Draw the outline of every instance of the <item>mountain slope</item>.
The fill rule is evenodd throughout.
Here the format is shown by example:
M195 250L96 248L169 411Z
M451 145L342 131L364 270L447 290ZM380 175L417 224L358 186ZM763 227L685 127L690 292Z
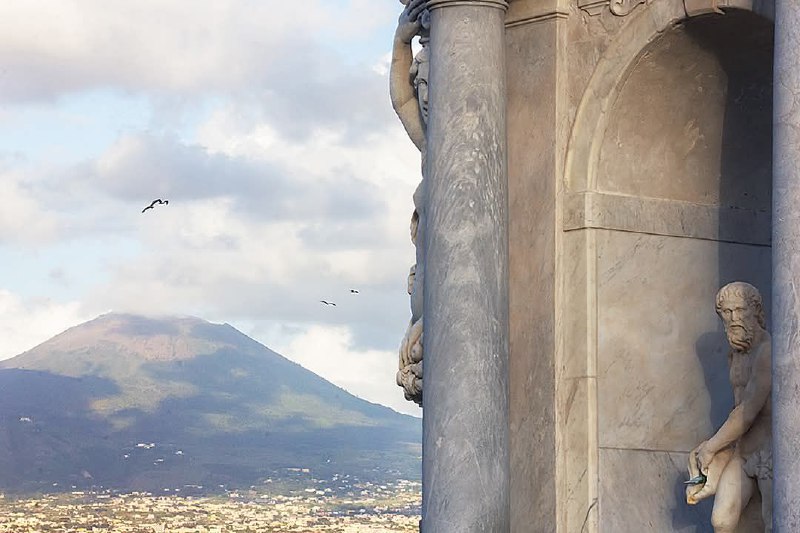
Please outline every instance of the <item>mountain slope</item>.
M245 486L286 467L303 467L334 471L394 471L410 478L419 478L420 421L355 397L228 326L212 324L196 318L152 318L130 315L108 314L71 329L17 357L0 362L0 488L29 490L50 485L98 486L154 490L165 486L226 484Z

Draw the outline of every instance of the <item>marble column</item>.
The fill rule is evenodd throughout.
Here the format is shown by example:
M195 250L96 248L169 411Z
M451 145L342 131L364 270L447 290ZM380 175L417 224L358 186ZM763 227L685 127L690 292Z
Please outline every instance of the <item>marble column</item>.
M775 0L774 113L772 246L773 264L773 436L774 464L773 509L775 533L787 533L800 531L800 0Z
M431 22L429 100L427 143L424 316L425 320L424 346L423 485L423 533L478 532L509 532L508 345L507 182L505 100L504 16L508 4L502 0L429 0Z

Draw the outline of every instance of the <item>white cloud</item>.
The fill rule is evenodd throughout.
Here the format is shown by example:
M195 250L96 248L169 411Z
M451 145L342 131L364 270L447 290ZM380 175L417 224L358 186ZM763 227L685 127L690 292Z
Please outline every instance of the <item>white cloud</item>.
M57 236L58 222L55 216L41 204L32 185L21 172L7 171L0 173L0 197L4 201L0 211L0 242L10 242L20 244L39 244L51 241Z
M7 359L28 350L71 327L95 317L86 314L81 311L79 302L57 302L47 299L30 299L23 298L5 289L0 289L0 359Z
M294 176L307 176L307 187L312 190L319 183L331 183L352 194L347 188L366 182L375 188L373 201L383 209L377 214L373 230L383 227L390 233L392 242L405 244L408 239L407 229L413 207L411 196L421 178L419 153L405 134L398 121L394 121L381 130L354 144L339 132L323 129L319 129L301 142L281 136L280 132L266 122L253 126L238 119L231 109L221 109L198 129L197 139L209 152L250 160L266 160Z
M372 70L376 73L381 76L388 76L390 69L392 57L392 52L387 52L382 58L372 66Z
M388 34L382 51L373 51L363 43L397 16L400 6L390 0L303 0L301 9L297 3L274 0L218 0L198 3L187 0L143 0L135 2L100 0L4 0L0 5L0 97L7 102L56 99L70 93L109 88L127 93L146 94L155 104L168 102L170 107L185 105L185 100L226 97L242 102L252 116L268 117L288 134L304 136L313 124L328 122L357 135L386 120L386 81L368 68L392 46ZM161 120L169 108L158 109Z
M273 348L283 355L324 378L338 385L363 399L391 407L400 412L421 417L421 408L404 399L402 389L396 385L395 380L398 364L397 352L370 350L359 350L354 347L352 335L347 327L311 326L284 344Z
M1 90L8 96L19 98L54 96L62 92L100 86L116 85L135 90L144 87L169 91L201 91L225 89L259 82L269 75L271 64L280 55L273 52L278 49L294 49L294 53L303 54L303 43L297 36L317 31L331 20L336 20L335 13L321 0L305 0L303 10L289 2L248 2L233 0L219 0L200 4L186 0L145 0L134 2L99 0L8 0L0 3L0 60L5 68Z
M356 177L352 171L339 176L331 168L325 173L310 173L300 166L276 157L261 157L257 158L213 152L200 145L187 145L174 138L144 134L123 136L93 163L88 164L82 181L89 183L94 191L101 191L117 199L142 201L156 196L169 199L174 203L200 199L226 197L235 200L238 208L248 211L253 217L261 219L286 220L333 218L344 220L361 218L378 209L380 198L372 194L373 185L369 181Z

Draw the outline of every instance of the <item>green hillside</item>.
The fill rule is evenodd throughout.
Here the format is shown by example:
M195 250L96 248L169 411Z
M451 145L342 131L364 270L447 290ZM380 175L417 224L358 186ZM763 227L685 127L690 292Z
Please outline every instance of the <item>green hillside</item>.
M127 489L156 490L163 487L198 486L248 486L289 468L310 468L322 474L340 472L379 477L420 478L421 421L358 398L261 345L230 326L213 324L196 318L149 318L130 315L108 314L71 329L16 357L0 363L0 489L22 491L94 486Z

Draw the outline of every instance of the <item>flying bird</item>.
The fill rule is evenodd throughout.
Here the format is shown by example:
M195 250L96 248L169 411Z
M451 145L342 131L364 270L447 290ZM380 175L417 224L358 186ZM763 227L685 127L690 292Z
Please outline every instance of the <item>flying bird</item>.
M354 289L350 289L350 293L355 294L359 294L359 291Z
M320 302L326 305L331 306L336 306L336 303L330 302L328 302L324 300L320 300Z
M156 204L161 204L166 205L170 202L168 200L156 199L151 202L151 204L143 209L142 212L143 213L149 209L153 209Z

